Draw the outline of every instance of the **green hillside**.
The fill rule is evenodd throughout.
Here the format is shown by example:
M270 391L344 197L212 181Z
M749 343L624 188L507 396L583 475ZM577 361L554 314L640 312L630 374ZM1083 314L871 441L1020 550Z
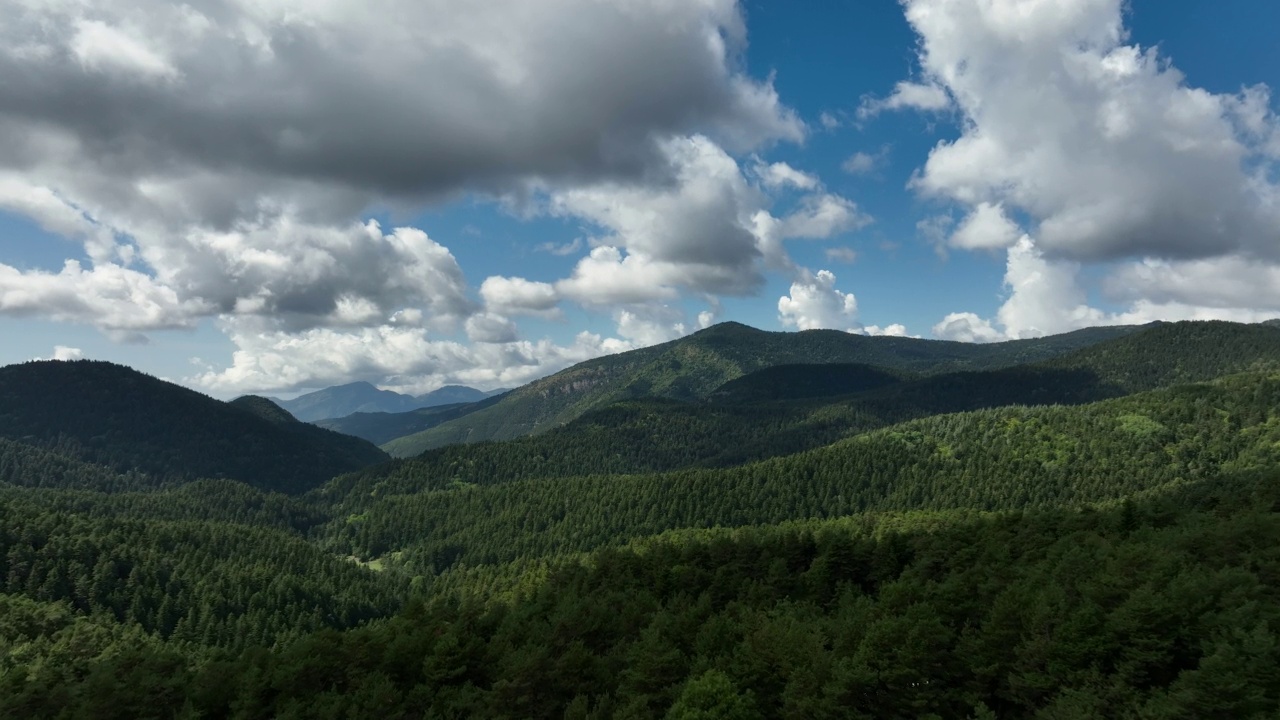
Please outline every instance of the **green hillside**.
M1280 480L1275 471L1232 468L1275 458L1218 451L1219 436L1206 445L1199 479L1165 483L1117 502L1081 506L1059 501L999 513L966 509L863 514L833 519L669 532L541 566L517 563L486 576L520 591L485 597L485 575L463 571L465 600L445 595L408 604L399 616L344 632L325 630L213 660L191 648L191 626L218 637L217 611L195 610L195 625L162 610L146 623L173 623L170 639L137 625L114 623L109 614L81 615L48 579L29 594L0 595L0 631L11 649L0 658L0 712L13 717L93 716L320 717L699 717L728 708L737 717L1186 717L1268 717L1280 709L1275 683L1280 657L1268 629L1280 620L1280 596L1272 579L1280 572ZM1235 416L1242 431L1260 427L1247 418L1249 403L1229 400L1254 385L1273 412L1247 445L1275 443L1277 378L1252 377L1100 405L1130 433L1153 433L1152 427L1117 411L1177 406L1187 435ZM73 556L61 535L51 527L49 558ZM1045 433L1013 434L1018 449L1029 452ZM258 614L232 625L233 636L247 634ZM201 586L237 594L216 575ZM200 538L214 555L226 545L215 537ZM160 525L151 532L164 544L175 530ZM367 573L346 591L369 593ZM1125 442L1097 446L1102 457Z
M1013 405L1082 404L1181 382L1199 381L1258 368L1280 368L1280 334L1262 327L1229 323L1176 323L1157 325L1042 364L987 371L965 371L912 379L902 372L848 364L777 366L749 374L716 389L705 403L655 399L622 401L591 412L548 432L504 442L445 447L343 478L343 486L402 491L419 487L445 487L451 484L562 477L581 473L618 474L658 472L690 467L725 467L820 447L854 434L919 417Z
M581 476L507 482L502 475L476 486L436 485L412 488L394 483L349 493L335 508L342 521L330 524L324 534L335 551L370 559L393 555L416 573L464 562L471 565L563 552L581 552L676 528L769 524L797 518L834 517L875 510L971 508L987 510L1078 505L1110 500L1236 470L1280 466L1280 374L1238 375L1208 384L1182 386L1084 406L1016 407L931 417L861 435L818 450L724 470L693 470L651 475L600 476L583 467ZM318 495L332 500L342 489L330 487Z
M261 398L225 403L121 366L93 361L57 362L30 362L0 368L0 437L56 452L65 457L108 467L117 472L139 472L160 481L178 481L199 478L234 478L262 488L291 492L303 492L342 472L355 470L386 459L385 455L370 443L288 419L272 412Z
M416 604L389 622L343 634L319 634L275 654L262 654L217 672L195 666L178 675L203 711L219 716L231 707L261 707L263 716L299 715L427 717L860 718L1265 718L1280 710L1280 656L1270 629L1280 622L1280 597L1273 579L1280 570L1280 483L1273 473L1193 485L1136 502L1100 508L999 513L915 513L665 535L560 566L531 590L507 601Z
M761 369L790 364L854 363L877 366L886 370L933 374L966 370L982 370L1040 361L1136 331L1136 327L1095 328L1051 337L983 345L908 338L862 336L836 331L818 330L793 333L760 331L737 323L724 323L669 343L588 361L510 392L496 405L425 431L386 443L382 448L396 457L408 457L443 445L508 439L551 430L589 411L622 400L653 397L692 401L706 398L725 383Z
M1280 355L1275 328L1224 323L1179 323L1011 346L971 346L969 358L907 355L934 345L866 345L899 364L883 368L847 362L759 367L690 397L629 396L594 407L555 429L506 441L458 445L345 473L307 493L298 478L367 443L294 421L262 397L222 403L119 367L98 363L36 363L0 371L0 717L568 717L1100 717L1275 717L1280 654L1270 629L1280 625ZM689 366L704 369L730 356L743 369L752 331L728 327L728 346ZM765 356L776 337L843 347L843 334L759 334ZM672 368L662 393L710 384L712 373L681 381ZM656 380L667 346L627 377ZM1019 347L1039 362L1000 366Z

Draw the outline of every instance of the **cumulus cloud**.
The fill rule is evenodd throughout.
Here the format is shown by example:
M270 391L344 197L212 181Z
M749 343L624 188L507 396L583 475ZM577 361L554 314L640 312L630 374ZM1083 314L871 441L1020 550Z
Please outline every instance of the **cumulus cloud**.
M966 342L995 342L1005 339L1004 334L992 326L991 322L971 312L950 313L941 321L932 328L933 335L939 339Z
M949 239L949 244L960 249L1003 249L1014 245L1022 235L1020 228L1006 216L1002 205L984 202L978 204L956 229Z
M1118 268L1106 281L1107 294L1118 300L1144 299L1157 303L1177 303L1228 308L1259 307L1273 310L1280 309L1280 265L1258 263L1239 255L1212 259L1177 262L1150 259Z
M1073 262L1046 258L1026 236L1009 249L1004 286L1009 294L992 320L970 312L951 313L933 328L933 335L943 339L982 342L1035 337L1099 325L1137 325L1159 320L1226 320L1238 322L1260 322L1280 315L1280 266L1260 264L1238 256L1190 261L1145 260L1116 267L1106 279L1103 287L1110 299L1123 308L1112 313L1090 305L1078 278L1080 266Z
M655 304L622 310L617 313L617 327L618 335L632 343L636 347L643 347L673 340L688 334L689 330L684 320L683 312L670 306Z
M995 221L996 206L1028 215L1036 247L1052 256L1091 261L1144 256L1187 259L1239 252L1273 258L1280 254L1280 214L1276 186L1254 171L1277 127L1257 88L1235 95L1214 94L1188 85L1183 75L1155 51L1126 44L1122 0L1084 0L1068 3L1008 0L904 0L908 20L921 38L920 64L929 81L945 87L965 117L960 138L937 145L913 184L921 193L974 207L980 219ZM1006 228L985 237L1006 241L1012 236ZM963 235L960 239L988 247L994 243Z
M516 342L518 336L518 330L515 324L509 319L493 313L479 313L468 318L465 327L468 338L474 342L495 344Z
M24 271L0 263L0 313L21 317L43 317L58 321L93 325L109 332L128 334L141 331L194 326L194 318L212 310L203 300L183 300L172 288L156 282L151 276L114 264L104 263L85 270L78 261L68 260L60 272Z
M374 13L360 3L317 3L300 0L253 4L219 0L192 5L152 1L96 4L88 14L78 3L29 3L7 0L0 7L7 20L0 32L0 75L10 79L0 100L0 121L14 146L38 136L56 135L88 173L116 172L123 194L146 194L140 184L198 168L367 189L385 194L451 192L459 188L503 186L525 178L633 177L654 167L659 139L698 131L742 150L776 139L801 139L804 125L779 100L771 84L745 76L735 58L745 44L745 26L737 3L726 0L601 2L578 0L417 3L410 0L387 0ZM9 149L8 161L21 161L22 150Z
M1029 337L1097 324L1192 318L1256 319L1274 312L1274 270L1280 257L1280 188L1274 180L1276 139L1280 129L1266 86L1248 87L1235 94L1216 94L1191 86L1167 57L1129 43L1122 0L1082 0L1068 3L1008 0L903 0L907 19L920 37L919 61L925 83L945 89L963 119L958 140L939 142L911 183L920 194L959 205L964 218L957 224L949 213L920 222L919 233L942 248L1007 249L1006 299L992 319L965 312L950 314L933 329L936 336L974 341ZM1103 290L1124 309L1109 313L1090 305L1079 279L1081 263L1114 263Z
M759 177L765 186L770 188L791 187L803 190L813 190L821 184L816 176L798 170L783 162L778 162L767 164L758 162L754 169L755 174Z
M828 193L810 195L805 198L798 209L783 218L781 228L784 238L795 238L824 239L837 234L863 228L872 223L872 218L860 210L855 203L843 197Z
M999 330L989 321L967 312L951 314L933 328L935 336L946 339L984 342L997 340L1030 338L1070 331L1092 325L1114 324L1120 321L1087 304L1086 294L1077 281L1080 265L1066 261L1055 261L1046 258L1025 235L1007 251L1007 264L1004 283L1009 295L997 311L996 320Z
M882 328L875 325L867 326L862 329L863 333L869 336L902 337L910 337L908 330L903 324L891 324Z
M482 388L513 387L593 357L630 348L629 343L581 332L570 345L560 346L548 340L466 344L433 338L422 328L379 327L355 329L314 328L300 332L283 332L261 318L237 317L222 320L223 329L236 347L231 366L221 370L211 369L186 379L191 384L221 395L268 391L286 391L334 385L359 379L373 381L402 392L419 393L453 382Z
M841 165L842 170L852 175L869 175L882 167L887 161L890 149L887 145L875 154L862 151L855 152L847 158Z
M618 266L634 255L644 278L656 267L665 286L681 290L747 292L759 285L754 238L743 220L762 204L728 153L750 153L778 141L802 141L805 125L780 101L770 81L751 78L741 60L747 37L741 10L734 0L603 2L576 0L423 3L389 0L375 12L357 3L292 0L255 5L223 0L199 3L35 3L0 0L0 76L7 78L0 102L0 205L83 245L90 263L69 263L61 272L0 266L0 313L91 324L119 339L217 317L239 348L230 369L201 379L210 388L254 385L281 358L282 385L300 383L303 367L317 384L344 366L351 374L406 365L381 359L421 340L432 353L457 354L434 334L462 329L476 346L470 361L546 371L563 355L551 345L520 344L511 316L556 317L562 289L511 277L486 280L476 304L451 251L417 227L382 228L368 214L408 210L467 194L529 198L604 229L619 250ZM368 341L385 350L360 362L324 364L298 357ZM670 224L650 227L619 204L647 198L653 211L672 213ZM584 246L576 240L544 248L568 256ZM603 338L595 352L627 342Z
M508 315L533 315L545 317L558 316L559 293L551 284L514 277L490 276L480 285L480 294L487 309Z
M945 88L935 83L920 83L903 81L896 84L893 94L887 97L878 99L873 97L866 97L858 110L858 116L863 119L869 119L883 112L907 109L936 112L948 109L951 105L951 100Z
M761 255L750 219L765 201L759 190L748 183L736 161L706 137L676 139L665 146L675 180L669 184L609 183L577 187L552 194L551 210L559 215L583 218L595 224L603 233L589 256L580 261L571 278L560 284L560 290L584 302L631 302L670 297L676 287L702 293L743 295L752 292L764 282L756 265Z
M82 359L85 356L83 350L79 348L59 345L54 347L53 355L51 359L61 361L70 361Z
M855 332L861 329L857 322L857 302L853 293L845 293L835 288L836 276L828 270L821 270L815 274L810 274L792 283L789 294L780 298L778 302L779 321L785 326L801 330L824 329L837 329Z

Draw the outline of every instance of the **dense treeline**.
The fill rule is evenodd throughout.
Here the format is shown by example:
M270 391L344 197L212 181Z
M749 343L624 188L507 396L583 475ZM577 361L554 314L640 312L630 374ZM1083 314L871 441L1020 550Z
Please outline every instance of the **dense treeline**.
M372 559L393 552L416 572L441 569L456 563L498 563L529 556L583 551L674 528L775 523L798 518L836 517L872 510L927 508L1003 509L1081 505L1213 476L1222 471L1280 465L1280 376L1246 374L1203 385L1184 386L1081 407L1010 408L928 418L859 436L820 450L724 470L692 470L653 475L558 478L395 494L392 486L352 493L335 508L339 519L327 526L325 540L334 551Z
M0 370L0 717L189 718L400 717L703 718L1276 717L1280 710L1280 431L1280 331L1263 326L1181 322L957 351L953 366L922 377L864 367L826 367L816 383L802 368L776 368L740 378L707 402L639 396L587 413L562 429L508 442L448 448L347 475L309 493L301 480L357 445L309 458L332 434L300 425L262 397L222 403L101 363L41 363ZM661 396L740 372L755 331L727 326L690 342L580 367L563 401L616 370ZM852 346L899 354L951 345L872 343L823 333L764 337L765 346L795 340L827 363ZM1042 358L1093 345L1049 363L994 370L988 364L1021 352ZM1130 393L1242 371L1207 383ZM58 396L35 408L32 387Z
M343 479L340 486L368 493L377 487L393 492L444 488L450 483L483 483L580 475L585 467L597 474L653 473L693 467L726 467L826 446L842 438L919 417L1012 405L1083 404L1183 382L1202 381L1251 369L1280 367L1280 334L1270 328L1223 323L1167 323L1118 340L1102 343L1052 363L978 372L956 372L911 380L906 374L860 365L777 366L731 381L711 395L709 404L656 399L620 402L592 412L550 432L505 442L445 447L409 460L375 467ZM813 397L822 388L828 389L828 396Z
M1272 630L1280 621L1280 487L1274 473L1257 473L1194 484L1168 495L1098 509L909 515L672 534L561 566L546 581L513 601L415 602L399 617L344 633L321 631L275 652L253 651L212 663L184 657L174 646L143 642L119 656L94 656L78 661L83 681L46 684L40 671L9 658L0 707L9 716L188 717L798 718L1041 717L1183 718L1200 717L1267 718L1280 712L1280 651ZM54 626L71 623L63 609L27 610Z
M204 477L237 479L270 490L304 492L339 474L386 460L386 455L368 442L308 425L264 417L260 408L225 403L115 364L90 361L43 361L0 367L0 436L124 473L138 472L160 480L183 480Z
M639 398L663 398L690 401L706 398L727 382L774 365L856 363L912 373L933 374L966 370L985 370L1041 361L1138 331L1133 327L1093 328L1055 336L982 345L892 337L871 338L833 330L815 330L793 333L760 331L737 323L724 323L668 343L591 360L511 392L492 406L384 445L395 456L406 457L449 444L511 439L552 429L591 411L617 402Z
M102 614L160 636L212 646L240 647L252 643L270 644L279 638L325 627L349 627L394 612L405 598L398 584L347 562L324 554L302 540L269 530L204 523L195 524L91 521L52 514L18 517L4 514L5 529L0 534L2 592L48 601L63 600L84 614Z
M49 497L6 497L0 508L0 593L21 594L38 601L64 601L83 614L103 614L159 635L214 646L240 647L250 643L271 644L275 639L325 627L348 627L394 612L404 600L407 587L394 576L375 573L323 552L300 536L274 528L206 521L161 521L72 513L35 502Z

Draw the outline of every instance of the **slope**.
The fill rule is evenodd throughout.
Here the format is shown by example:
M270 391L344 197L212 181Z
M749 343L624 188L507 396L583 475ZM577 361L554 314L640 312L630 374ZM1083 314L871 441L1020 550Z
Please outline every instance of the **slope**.
M388 443L383 448L396 457L407 457L443 445L507 439L550 430L590 411L621 400L650 397L690 400L702 399L727 382L757 370L787 364L861 363L891 370L933 374L969 369L992 369L1048 359L1102 341L1135 332L1135 327L1093 328L1057 336L984 345L908 338L866 337L837 331L817 330L794 333L760 331L737 323L724 323L669 343L591 360L510 392L498 405Z
M305 394L291 400L276 400L278 404L299 420L310 422L343 417L356 413L403 413L423 408L481 401L493 394L468 387L456 385L445 386L420 396L414 396L380 389L367 382L354 382Z
M482 483L576 475L584 471L605 474L660 472L690 467L724 467L824 446L844 437L915 418L1010 405L1082 404L1184 382L1202 381L1259 368L1280 368L1280 333L1257 326L1212 322L1192 322L1156 325L1046 363L980 372L958 372L913 379L902 372L845 364L775 366L726 383L701 404L659 399L626 400L595 410L549 432L497 443L446 446L341 479L343 487L383 488L445 487L452 483Z
M401 413L372 413L358 412L339 418L332 418L313 421L316 426L361 438L380 445L404 436L414 434L483 409L497 403L501 396L494 396L480 401L423 408Z
M0 367L0 436L72 458L109 467L118 472L138 471L162 480L179 481L201 477L237 479L258 487L287 492L302 492L333 477L386 459L384 454L368 442L279 417L264 419L261 398L225 403L115 364L90 361L45 361Z
M1280 374L1254 373L1074 407L1006 408L932 417L857 436L826 448L725 470L689 470L666 474L556 478L511 482L497 476L487 485L434 489L385 487L345 495L337 506L340 519L326 526L325 536L335 551L371 558L392 554L417 571L454 565L494 563L565 552L580 552L671 529L773 523L792 519L834 517L873 510L972 508L993 510L1076 505L1120 498L1218 474L1280 465ZM319 496L342 493L326 487Z

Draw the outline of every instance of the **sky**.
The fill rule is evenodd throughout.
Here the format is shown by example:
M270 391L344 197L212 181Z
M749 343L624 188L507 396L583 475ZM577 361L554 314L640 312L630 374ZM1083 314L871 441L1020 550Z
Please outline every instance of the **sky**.
M667 341L726 320L770 330L828 329L980 342L1033 337L1097 325L1212 318L1252 322L1280 316L1280 62L1280 4L1245 0L740 0L193 0L0 0L0 352L0 365L39 358L111 360L225 399L247 393L291 394L357 380L412 394L455 383L486 389L517 386L589 358Z

